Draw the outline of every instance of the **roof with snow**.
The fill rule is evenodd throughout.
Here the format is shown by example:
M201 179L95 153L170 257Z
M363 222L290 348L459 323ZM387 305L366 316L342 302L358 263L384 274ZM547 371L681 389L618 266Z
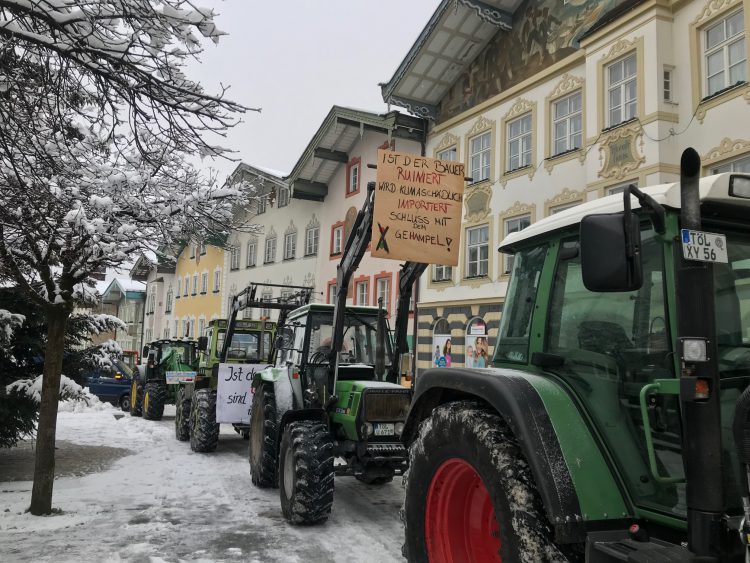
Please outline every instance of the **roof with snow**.
M157 273L175 273L175 263L166 263L165 260L161 259L152 251L145 251L140 254L138 259L130 270L130 277L132 280L145 282L155 265L157 268Z
M233 184L245 180L256 179L260 179L261 183L268 181L270 190L271 184L275 184L280 187L286 187L287 183L284 181L282 173L266 168L241 162L229 176L227 180L227 184Z
M102 294L102 301L105 303L112 303L117 302L124 297L130 299L141 299L145 300L146 285L139 281L128 278L114 278L106 289Z
M419 118L393 111L384 114L380 114L339 106L333 106L289 175L285 179L291 187L293 198L323 201L328 192L328 185L339 167L350 160L349 153L367 130L387 135L389 139L395 137L423 142L426 136L426 122Z

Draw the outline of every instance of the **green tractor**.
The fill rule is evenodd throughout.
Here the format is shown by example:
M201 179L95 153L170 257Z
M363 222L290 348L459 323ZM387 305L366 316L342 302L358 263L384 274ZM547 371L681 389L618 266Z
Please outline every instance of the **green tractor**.
M130 411L131 416L142 416L148 420L161 420L165 404L175 402L175 386L186 381L193 381L196 375L198 364L196 341L172 339L156 340L145 346L143 352L144 363L137 366L131 386Z
M313 524L327 520L333 503L334 476L351 476L371 486L386 483L407 469L407 455L400 439L412 392L400 385L400 352L405 345L411 287L426 265L406 265L402 271L400 287L405 287L399 298L395 349L392 345L383 308L346 306L347 288L370 240L374 183L369 183L367 205L358 213L338 268L336 305L310 304L292 311L277 340L277 353L275 365L257 374L253 382L249 451L251 480L258 487L279 487L283 516L292 524ZM335 465L336 458L344 462Z
M203 453L214 452L218 445L220 427L216 417L217 392L220 364L268 364L267 359L271 349L276 326L274 322L264 321L215 319L210 322L205 332L198 340L199 362L198 373L193 381L186 381L180 384L176 394L175 436L178 441L189 441L192 451ZM238 433L247 438L249 430L248 421L239 419L231 422ZM230 341L225 337L230 329Z
M558 213L504 239L500 250L515 256L491 369L430 369L420 372L402 438L409 448L410 467L405 478L405 554L409 561L437 561L736 562L745 561L750 528L748 473L750 452L750 176L723 174L700 179L700 158L690 148L683 154L681 182L642 189L630 185L623 195L613 195Z

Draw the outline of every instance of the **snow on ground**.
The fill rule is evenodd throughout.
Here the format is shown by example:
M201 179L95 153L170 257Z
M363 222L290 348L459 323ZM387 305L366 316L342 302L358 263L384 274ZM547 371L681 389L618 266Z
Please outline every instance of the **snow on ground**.
M0 481L0 559L4 562L72 561L133 562L201 562L226 561L269 562L378 562L401 561L402 530L397 512L404 498L399 478L384 486L367 486L351 478L337 478L333 515L323 526L295 527L286 523L281 514L277 489L258 489L251 485L246 444L229 425L223 425L219 448L212 454L194 454L187 443L177 442L174 436L174 407L168 406L163 421L155 422L129 416L97 402L89 408L64 406L58 417L57 436L59 450L78 447L84 456L94 445L130 450L123 458L114 454L107 469L82 476L64 476L55 480L53 506L62 510L62 514L38 518L25 513L30 499L31 481Z

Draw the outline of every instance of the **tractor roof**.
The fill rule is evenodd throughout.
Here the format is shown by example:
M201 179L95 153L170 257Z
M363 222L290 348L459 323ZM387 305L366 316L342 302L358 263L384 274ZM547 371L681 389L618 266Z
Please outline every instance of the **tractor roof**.
M314 303L312 304L305 305L295 310L290 313L290 318L295 318L300 316L309 312L324 312L333 314L334 309L334 305L330 304ZM364 315L378 315L378 307L362 306L346 306L346 312L353 312Z
M501 243L499 250L503 252L512 253L532 239L542 238L547 234L579 224L583 217L591 214L619 212L623 210L623 193L618 193L572 207L543 219L518 232L509 234ZM729 203L733 205L750 207L750 198L729 195L730 177L739 175L725 173L701 178L698 184L701 202L718 202ZM680 209L680 182L645 187L641 189L662 206L674 209ZM631 196L631 207L636 210L640 205L635 196Z

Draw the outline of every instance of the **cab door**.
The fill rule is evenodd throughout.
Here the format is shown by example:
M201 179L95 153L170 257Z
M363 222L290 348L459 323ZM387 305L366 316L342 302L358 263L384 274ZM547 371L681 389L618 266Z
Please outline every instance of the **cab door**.
M545 352L563 358L562 366L549 369L566 381L588 414L616 465L635 504L647 509L679 514L685 513L684 487L678 482L683 475L679 405L677 397L661 395L651 397L648 407L648 417L656 460L656 473L649 465L646 435L640 407L641 388L657 379L675 378L668 319L662 239L650 228L642 228L643 286L632 292L597 293L588 291L583 285L577 237L572 237L561 242L552 284L544 344Z

